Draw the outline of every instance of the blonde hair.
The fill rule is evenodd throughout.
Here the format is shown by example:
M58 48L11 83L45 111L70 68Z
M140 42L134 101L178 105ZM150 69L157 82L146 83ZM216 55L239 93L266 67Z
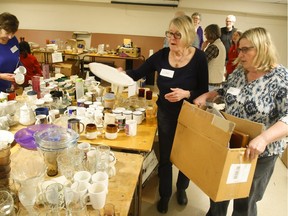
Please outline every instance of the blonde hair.
M196 37L196 33L195 28L193 24L192 20L189 16L185 15L183 16L181 16L173 18L170 22L169 27L173 24L178 30L181 34L181 39L185 44L188 47L190 47L194 41Z
M240 38L239 39L238 43L244 38L251 42L253 46L256 50L256 55L253 61L253 64L256 69L256 70L261 71L267 72L274 68L277 63L278 59L278 55L277 54L276 49L271 39L270 33L266 31L267 30L261 27L255 27L257 28L252 28L244 32ZM239 64L240 68L241 67L241 63L239 58L235 59Z

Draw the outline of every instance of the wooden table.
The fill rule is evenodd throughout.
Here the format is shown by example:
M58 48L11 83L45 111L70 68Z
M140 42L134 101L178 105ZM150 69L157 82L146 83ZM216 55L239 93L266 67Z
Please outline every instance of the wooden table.
M152 150L155 136L156 134L157 129L156 118L155 121L151 124L148 123L144 120L141 124L137 126L137 135L135 136L127 136L124 131L122 131L118 132L118 137L114 140L110 140L106 138L100 136L95 139L91 140L90 140L86 138L84 133L80 134L79 142L88 142L93 145L94 144L98 145L101 144L109 145L112 149L121 150L127 150L137 152L149 152Z
M129 215L141 215L141 173L143 160L143 156L139 154L126 153L118 152L114 152L116 157L117 161L115 165L116 169L116 175L109 179L109 185L108 194L106 199L106 203L112 203L115 207L116 215L124 216ZM16 152L20 147L17 143L11 150L12 154ZM91 206L88 206L88 210L92 211L93 210ZM50 179L47 175L47 179Z

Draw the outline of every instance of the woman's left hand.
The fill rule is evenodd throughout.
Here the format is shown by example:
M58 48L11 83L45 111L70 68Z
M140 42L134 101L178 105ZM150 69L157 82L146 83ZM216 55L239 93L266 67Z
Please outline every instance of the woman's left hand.
M266 147L267 143L264 138L260 135L254 138L254 139L250 141L246 149L245 153L246 157L252 160L253 159L257 157L258 157L259 154L263 153Z
M191 93L187 90L185 90L178 88L171 88L171 91L173 92L168 93L165 95L165 99L169 101L170 102L177 102L183 99L184 98L189 98L190 94Z

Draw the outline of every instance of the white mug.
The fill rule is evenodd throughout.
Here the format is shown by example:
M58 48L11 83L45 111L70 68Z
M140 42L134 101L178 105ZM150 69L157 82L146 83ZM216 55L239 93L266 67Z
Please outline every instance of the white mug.
M64 114L70 117L71 116L76 116L77 114L77 106L69 106L68 105L67 110L64 111Z
M136 120L137 122L137 124L141 124L143 119L143 115L141 111L134 111L133 114L133 120Z
M79 171L75 173L74 176L74 181L77 182L85 182L89 183L91 178L91 176L90 172L86 171Z
M108 192L109 177L108 174L106 172L102 171L97 171L99 172L94 173L91 178L92 179L92 183L98 183L98 182L102 183L106 186L107 194Z
M135 120L127 120L125 126L125 132L127 136L136 136L137 132L137 121Z
M47 116L43 114L44 115L40 114L42 115L36 115L35 119L36 117L36 120L35 125L40 124L50 124L52 123L52 119L50 115Z
M91 185L90 183L86 182L74 182L71 186L71 188L73 192L73 197L75 197L77 199L84 197L88 192L88 190Z
M106 200L107 192L106 187L103 183L97 182L98 183L94 183L89 187L88 192L88 194L84 196L85 200L87 199L85 198L89 196L90 200L90 201L85 204L92 205L93 209L101 209L104 207Z

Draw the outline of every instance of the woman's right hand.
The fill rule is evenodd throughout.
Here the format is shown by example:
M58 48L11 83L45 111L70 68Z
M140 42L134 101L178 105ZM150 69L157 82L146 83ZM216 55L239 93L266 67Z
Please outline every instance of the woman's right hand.
M14 82L15 80L15 74L9 73L0 73L0 79L9 81Z
M199 96L195 99L193 101L194 104L200 107L204 106L206 105L206 101L208 101L214 99L218 94L218 92L214 91L209 91L211 92L207 92Z

